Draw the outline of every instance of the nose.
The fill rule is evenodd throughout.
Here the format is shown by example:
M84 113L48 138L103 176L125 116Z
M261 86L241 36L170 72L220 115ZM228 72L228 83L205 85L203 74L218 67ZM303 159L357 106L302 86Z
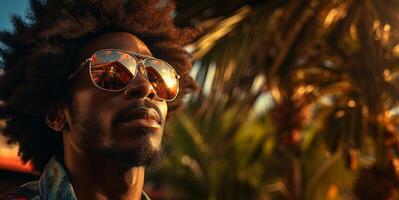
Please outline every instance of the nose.
M124 95L127 99L132 98L146 98L153 99L157 96L155 90L152 85L140 70L138 70L136 75L134 79L130 84L124 91Z

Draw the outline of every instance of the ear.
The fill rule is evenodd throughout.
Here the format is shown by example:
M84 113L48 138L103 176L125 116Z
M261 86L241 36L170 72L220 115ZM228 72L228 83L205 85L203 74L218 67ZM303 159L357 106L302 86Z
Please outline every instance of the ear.
M57 132L62 132L64 128L66 121L64 109L64 105L63 107L62 104L56 104L58 105L51 106L51 107L46 114L45 119L46 124L52 129Z

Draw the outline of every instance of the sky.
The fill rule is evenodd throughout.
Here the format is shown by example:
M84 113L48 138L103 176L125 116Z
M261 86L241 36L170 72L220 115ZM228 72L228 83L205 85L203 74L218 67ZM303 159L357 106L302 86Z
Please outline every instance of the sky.
M25 16L28 5L29 5L28 0L0 0L0 29L2 30L6 29L7 30L12 30L11 15L15 15L16 14L24 17Z
M27 9L28 4L28 0L0 0L0 30L12 30L11 16L16 14L21 16L25 16L25 13ZM4 160L15 160L17 157L18 147L14 145L11 146L7 145L6 140L4 136L0 135L0 168L5 168L11 170L16 170L22 168L18 165L14 163L12 167L6 165L5 167L3 162L7 162ZM0 69L0 74L2 73L2 69ZM0 60L1 63L1 57Z

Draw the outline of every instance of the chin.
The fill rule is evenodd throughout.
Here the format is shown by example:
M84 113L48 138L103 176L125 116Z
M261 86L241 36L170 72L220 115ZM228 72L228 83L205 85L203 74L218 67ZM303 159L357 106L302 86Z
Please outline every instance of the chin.
M146 136L142 136L139 140L131 141L126 141L121 144L116 144L109 148L103 150L103 155L110 159L115 161L117 163L127 166L131 167L138 166L148 166L152 165L161 159L163 154L163 150L159 142L158 144L154 144L153 138Z

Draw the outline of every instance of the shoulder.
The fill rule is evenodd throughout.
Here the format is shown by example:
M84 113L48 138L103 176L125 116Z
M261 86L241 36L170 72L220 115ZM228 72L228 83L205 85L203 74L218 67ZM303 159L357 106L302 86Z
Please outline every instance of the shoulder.
M0 200L39 200L41 199L39 193L38 181L34 181L25 184L17 188L11 190L3 194L0 194Z

